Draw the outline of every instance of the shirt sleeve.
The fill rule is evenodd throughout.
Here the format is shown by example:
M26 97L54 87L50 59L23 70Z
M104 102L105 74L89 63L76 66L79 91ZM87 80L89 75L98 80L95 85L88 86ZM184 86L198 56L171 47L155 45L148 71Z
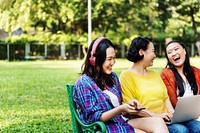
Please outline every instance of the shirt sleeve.
M176 90L174 77L172 72L168 70L170 69L167 68L163 70L162 69L161 76L161 77L167 89L168 94L171 102L174 108L176 105L178 100L177 98L177 94Z
M74 100L76 103L79 114L81 119L87 123L91 123L97 121L99 121L102 113L103 113L103 109L102 109L100 104L98 102L97 97L96 99L97 95L96 93L93 93L92 89L95 89L95 86L91 84L92 83L85 80L80 80L82 81L77 82L74 87Z
M120 78L119 79L121 84L122 92L123 103L126 103L130 101L131 100L135 99L137 97L135 96L136 92L135 93L136 88L135 90L136 85L134 85L134 81L132 81L131 77L128 72L124 71L120 74Z
M192 66L194 73L196 81L198 88L198 94L200 94L200 69L193 66Z
M163 93L164 93L163 95L164 97L163 96L164 100L169 100L169 98L166 86L163 81L161 77L159 77L161 84L161 85L163 89Z

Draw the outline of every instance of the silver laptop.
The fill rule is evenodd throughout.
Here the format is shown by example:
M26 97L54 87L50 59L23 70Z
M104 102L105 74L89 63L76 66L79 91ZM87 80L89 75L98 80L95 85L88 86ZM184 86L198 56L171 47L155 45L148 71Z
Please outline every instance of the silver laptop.
M195 96L180 97L178 100L178 102L176 106L174 114L170 122L166 122L166 124L180 123L183 122L188 121L194 119L198 119L200 115L200 95L193 95Z

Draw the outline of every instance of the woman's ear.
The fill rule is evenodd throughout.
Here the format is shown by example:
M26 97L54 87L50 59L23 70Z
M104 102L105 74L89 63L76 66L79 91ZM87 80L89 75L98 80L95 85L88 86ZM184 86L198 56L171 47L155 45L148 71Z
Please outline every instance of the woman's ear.
M186 51L184 47L184 52L186 56Z
M139 54L140 56L144 55L143 52L143 50L141 49L139 50Z

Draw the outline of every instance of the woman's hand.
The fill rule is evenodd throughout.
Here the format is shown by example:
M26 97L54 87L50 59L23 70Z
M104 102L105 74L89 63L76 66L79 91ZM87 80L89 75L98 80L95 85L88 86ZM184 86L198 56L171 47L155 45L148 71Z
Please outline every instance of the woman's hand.
M124 114L132 114L138 112L134 109L136 108L127 103L121 105L122 107L122 111L123 109L122 114L126 115Z
M125 114L129 115L127 114L134 114L132 113L136 112L135 107L133 107L130 105L126 103L127 104L123 104L114 108L103 113L102 112L101 118L100 116L101 121L105 122L109 120L115 116L122 113L122 114L127 115Z
M167 113L157 114L157 116L162 118L166 121L171 121L173 114L174 113L169 113L171 112Z
M123 110L122 114L125 115L134 114L138 112L138 110L135 110L141 108L141 104L139 103L140 102L135 99L134 100L132 100L127 103L122 105L123 106Z
M135 99L130 101L126 104L128 104L136 109L137 107L137 109L141 108L141 105L138 100Z

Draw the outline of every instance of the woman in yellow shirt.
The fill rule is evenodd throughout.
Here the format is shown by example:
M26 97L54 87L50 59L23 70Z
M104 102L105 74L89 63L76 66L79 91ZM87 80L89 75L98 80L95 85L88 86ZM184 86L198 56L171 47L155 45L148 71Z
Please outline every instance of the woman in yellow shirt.
M133 63L132 67L127 70L122 71L120 78L121 87L122 87L123 102L126 102L133 99L137 99L146 110L143 111L147 112L150 116L155 116L163 118L163 121L170 121L173 115L174 111L168 96L166 87L163 82L159 74L152 70L146 69L149 67L153 65L153 61L156 57L155 53L154 52L155 49L153 44L151 38L145 37L137 37L132 40L132 42L127 53L127 59ZM176 132L181 133L187 133L187 130L183 125L179 124L172 124L167 126L170 133Z

